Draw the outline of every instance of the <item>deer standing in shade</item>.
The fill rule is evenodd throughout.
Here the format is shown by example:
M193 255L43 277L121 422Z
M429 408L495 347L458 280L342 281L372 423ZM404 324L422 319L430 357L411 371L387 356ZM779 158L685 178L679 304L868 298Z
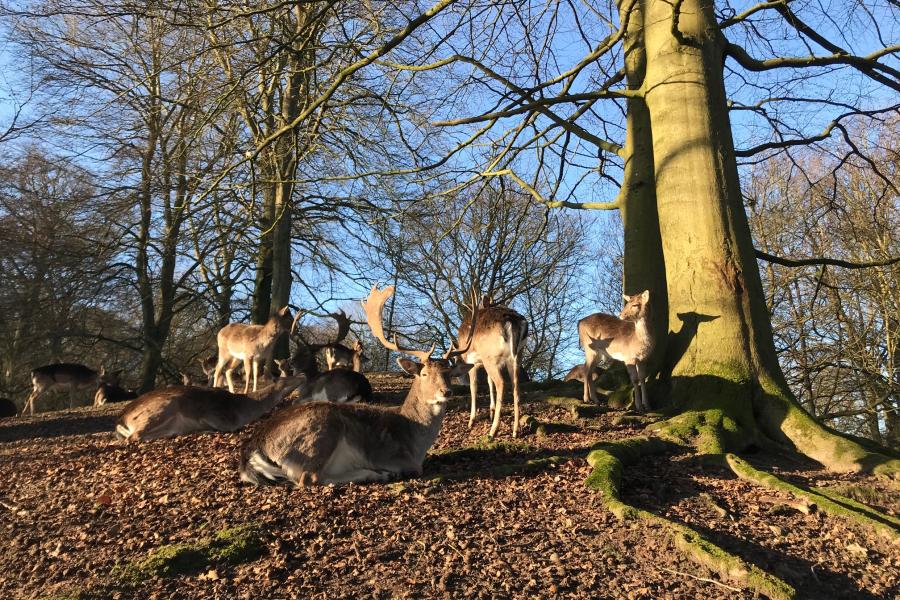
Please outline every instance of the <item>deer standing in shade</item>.
M651 311L649 290L635 295L624 295L625 305L618 317L602 313L596 313L582 319L578 323L579 341L585 353L584 372L593 372L601 357L624 362L634 389L635 409L639 412L646 412L650 407L644 384L646 361L652 351L654 342L649 331L649 324ZM584 378L584 402L597 402L596 391L588 378Z
M126 407L116 425L117 436L128 441L136 441L181 435L199 431L236 431L268 412L304 381L304 376L280 378L262 390L245 394L234 394L218 388L187 386L171 386L151 391L141 396Z
M368 361L368 357L365 356L363 347L360 341L356 341L352 349L345 346L341 343L346 337L350 330L350 320L343 311L329 315L337 321L338 327L336 338L333 342L320 346L315 346L321 351L328 370L339 368L347 368L362 373L362 363Z
M435 346L426 351L402 347L396 341L389 342L384 335L381 314L386 300L394 293L393 285L380 291L376 285L363 305L372 333L386 348L418 357L422 362L399 358L397 363L415 379L401 407L384 407L361 404L340 404L317 402L290 407L273 415L242 448L240 467L241 480L255 484L289 482L299 485L377 481L386 481L398 477L421 474L426 453L437 437L443 421L447 402L452 392L450 379L468 371L472 367L464 363L452 364L449 359L463 351L452 349L441 359L430 358Z
M232 374L238 360L243 361L245 378L244 394L249 391L251 374L253 379L253 391L257 391L260 364L266 369L272 357L278 339L292 330L294 324L289 307L285 306L272 315L265 325L257 325L237 323L228 324L220 330L217 336L218 350L218 362L214 373L213 386L218 387L221 370L225 367L225 377L230 392L234 393Z
M106 373L103 367L98 371L81 364L73 363L57 363L36 368L31 371L31 376L33 389L23 406L22 415L28 410L30 415L34 414L34 401L47 391L69 391L69 409L73 408L75 393L79 391L98 388L101 383L106 381Z
M483 368L487 371L492 421L488 437L494 437L499 427L505 383L502 370L506 369L511 381L514 406L513 437L518 435L520 393L519 388L519 356L524 339L528 336L528 322L522 315L505 306L492 304L490 298L484 298L478 321L473 331L470 317L465 318L459 330L459 339L472 335L471 344L467 352L460 357L463 361L474 366L469 376L471 402L469 424L471 429L476 417L477 374L478 368Z

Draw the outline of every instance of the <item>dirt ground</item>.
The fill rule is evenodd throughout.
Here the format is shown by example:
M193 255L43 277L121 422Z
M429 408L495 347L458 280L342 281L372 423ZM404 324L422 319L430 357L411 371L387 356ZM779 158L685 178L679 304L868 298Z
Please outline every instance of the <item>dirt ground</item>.
M564 431L510 438L510 416L506 416L499 440L488 444L486 398L474 429L467 429L468 399L453 403L421 479L385 484L309 488L253 487L240 483L236 470L239 446L254 426L234 434L206 433L127 446L115 440L111 429L121 406L79 409L0 421L0 598L457 598L753 598L754 594L681 557L663 530L642 523L622 522L604 509L600 496L583 484L590 470L584 458L594 442L639 435L645 424L614 411L589 419L575 419L568 409L547 403L545 392L530 391L523 412L545 421L572 424ZM747 483L686 453L645 459L624 474L624 501L699 530L717 544L790 583L806 598L900 598L900 548L865 528L816 511L806 515L785 505L788 497ZM133 578L123 566L138 564L168 548L208 543L221 531L246 526L260 547L240 560L209 557L176 572ZM891 516L900 514L900 493L893 485L869 477L828 475L810 464L748 454L747 459L793 481L812 486L849 486L869 493L868 503ZM409 381L398 376L374 374L372 383L382 400L397 403Z

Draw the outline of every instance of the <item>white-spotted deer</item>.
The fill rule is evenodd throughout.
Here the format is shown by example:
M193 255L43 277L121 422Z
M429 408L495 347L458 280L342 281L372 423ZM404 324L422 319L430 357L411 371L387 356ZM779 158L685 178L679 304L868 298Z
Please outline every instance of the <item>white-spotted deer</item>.
M236 431L272 410L284 397L304 382L304 376L280 378L262 390L245 394L236 394L217 388L190 386L171 386L151 391L141 396L127 406L116 424L116 435L128 442L176 436L199 431Z
M477 375L478 368L483 368L487 371L492 421L489 436L494 437L499 427L502 409L504 387L503 368L507 371L511 381L514 406L513 438L518 435L520 393L519 388L519 356L524 339L528 337L528 322L523 316L508 307L493 304L486 298L480 311L478 321L472 334L470 317L465 318L459 330L459 339L472 335L471 345L468 351L461 356L462 360L474 367L469 375L471 401L469 427L473 425L476 415Z
M27 410L30 415L34 415L34 403L37 398L49 391L69 391L69 409L73 408L75 395L77 391L94 390L99 387L101 383L105 382L106 374L103 367L98 371L81 364L73 363L57 363L36 368L31 372L31 376L33 389L26 401L22 411L23 416Z
M418 357L422 363L401 358L397 361L403 369L415 377L404 403L399 407L382 407L363 404L338 404L319 402L290 407L273 415L243 447L240 466L241 479L252 484L290 482L299 485L378 481L421 474L425 455L437 437L443 421L447 401L452 393L450 378L466 372L472 367L463 363L452 365L449 359L460 352L452 348L442 359L430 358L435 348L425 351L401 347L396 340L388 342L382 328L382 308L394 290L393 286L380 290L375 286L363 305L372 333L386 348Z
M624 295L625 305L618 317L602 313L596 313L582 319L577 323L580 343L585 353L584 371L593 371L601 358L624 362L634 389L635 409L639 412L644 412L650 409L649 401L644 387L645 369L646 361L652 351L654 342L649 330L650 316L650 291L634 295ZM585 380L583 398L584 402L597 402L595 387Z
M253 391L257 391L260 364L265 369L271 359L278 339L292 330L294 324L289 307L285 306L272 315L265 325L257 325L237 323L228 324L220 330L217 336L218 348L218 362L214 373L213 386L218 387L221 370L225 367L225 376L229 391L234 393L232 373L238 360L243 361L245 378L244 394L249 391L251 372L253 379Z

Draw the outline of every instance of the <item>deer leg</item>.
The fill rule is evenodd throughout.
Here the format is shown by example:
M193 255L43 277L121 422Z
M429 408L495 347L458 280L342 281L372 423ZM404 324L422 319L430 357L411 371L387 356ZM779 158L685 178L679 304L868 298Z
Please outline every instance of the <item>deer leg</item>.
M585 350L584 383L584 390L583 399L584 403L597 403L596 391L594 387L591 375L598 361L598 353L588 345Z
M626 369L633 387L634 407L635 411L642 412L640 386L636 367L632 364L626 364Z
M244 375L245 383L244 394L248 393L249 389L250 382L251 376L251 365L253 361L251 358L245 358L243 361Z
M642 362L635 362L635 370L640 391L641 404L640 411L643 412L647 412L651 410L651 408L645 385L645 381L646 373Z
M490 439L494 437L499 427L502 410L502 405L504 386L502 374L498 366L492 363L486 363L485 366L488 376L493 381L496 388L496 406L493 416L493 420L489 435Z
M514 359L507 363L507 369L510 375L512 386L512 391L514 406L514 419L512 436L515 438L518 434L518 428L520 416L519 402L520 398L519 391L519 373L517 361L518 360Z
M251 359L251 361L253 372L253 391L256 392L258 388L258 382L259 360L257 359Z
M28 397L22 411L21 415L23 416L28 409L32 417L34 413L34 402L40 395L42 391L35 387Z
M476 407L477 385L477 372L480 366L476 364L470 370L468 374L469 381L471 405L470 406L470 416L468 426L470 428L472 427L476 417Z
M490 377L487 377L487 381L489 394L490 404L489 403L491 414L492 416L495 409L495 391L496 393L495 387L493 381Z
M234 366L229 365L225 372L225 376L228 388L230 393L234 393L233 372Z
M223 368L228 361L224 360L220 357L217 362L217 364L213 374L212 383L211 382L212 387L219 387L220 374ZM226 368L226 381L229 377L229 370ZM230 392L232 389L232 385L229 379L228 383ZM229 368L230 370L230 362L229 364Z

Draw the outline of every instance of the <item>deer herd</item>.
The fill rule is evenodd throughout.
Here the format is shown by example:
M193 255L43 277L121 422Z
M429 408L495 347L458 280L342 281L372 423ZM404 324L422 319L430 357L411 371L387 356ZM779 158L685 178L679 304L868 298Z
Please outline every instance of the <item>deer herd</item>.
M424 350L401 345L396 336L389 340L382 324L382 312L395 287L374 288L361 304L373 336L386 349L417 359L397 358L398 365L414 379L401 406L372 405L373 390L361 367L368 359L359 340L351 348L342 344L352 323L344 312L330 314L339 327L335 341L325 344L310 343L301 336L298 325L304 311L293 316L289 307L280 308L264 325L228 324L217 333L218 355L199 361L207 380L197 385L186 375L182 384L156 389L139 396L119 385L120 372L96 371L81 364L59 363L33 369L32 388L22 412L33 415L35 401L47 391L68 391L71 409L76 392L95 388L94 405L130 400L114 427L117 436L129 443L202 431L234 432L272 412L242 446L239 469L241 480L254 484L291 483L297 485L382 481L421 475L424 458L438 436L452 392L452 378L468 379L470 390L469 428L476 422L477 371L486 370L491 414L490 437L497 435L503 412L503 397L508 378L513 400L512 436L517 436L520 418L520 359L530 326L523 315L486 297L479 301L473 298L458 332L457 340L441 358L433 357L436 345ZM645 362L652 349L649 291L625 297L625 306L618 316L596 313L578 321L579 339L586 361L569 374L584 381L584 402L598 402L592 377L602 359L624 362L633 386L635 411L643 412L651 409L643 382L647 375ZM274 359L278 376L270 369L279 341L286 337L295 344L290 359ZM243 366L244 390L236 391L234 372ZM14 403L0 398L0 411L10 409L15 415ZM278 408L292 394L299 397L292 404ZM320 354L327 369L321 371L316 356Z

